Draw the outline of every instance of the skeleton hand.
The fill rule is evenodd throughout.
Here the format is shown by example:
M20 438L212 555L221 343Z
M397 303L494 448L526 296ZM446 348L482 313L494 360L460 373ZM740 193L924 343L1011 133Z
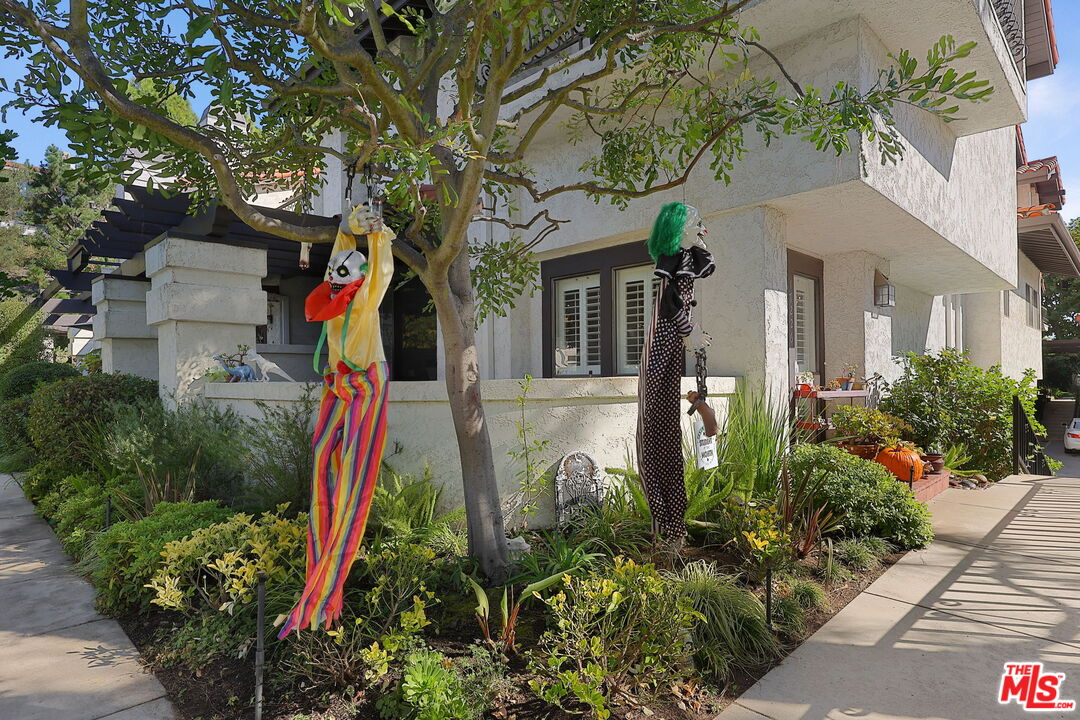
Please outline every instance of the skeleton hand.
M355 235L366 235L373 232L376 232L382 228L382 219L381 215L371 210L367 204L363 204L353 208L348 215L347 219L343 219L342 225L346 227L348 231Z
M689 335L683 338L684 344L688 350L693 351L705 349L711 344L711 335L704 331L700 323L694 325Z

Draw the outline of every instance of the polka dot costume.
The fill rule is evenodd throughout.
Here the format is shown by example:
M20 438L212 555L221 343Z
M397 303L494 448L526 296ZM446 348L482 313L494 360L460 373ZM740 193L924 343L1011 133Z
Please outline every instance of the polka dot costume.
M638 468L652 515L653 533L666 540L676 540L686 535L684 516L687 503L684 482L684 466L680 417L680 385L685 366L685 349L683 340L692 330L691 310L694 304L694 279L709 276L715 270L712 256L702 248L681 249L677 255L659 257L655 273L661 280L657 295L651 324L646 335L639 372L639 406L637 436Z

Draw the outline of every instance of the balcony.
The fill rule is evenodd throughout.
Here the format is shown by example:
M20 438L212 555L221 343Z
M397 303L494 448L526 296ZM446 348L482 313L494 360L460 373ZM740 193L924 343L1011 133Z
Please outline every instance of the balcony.
M1020 11L1026 0L759 0L742 13L741 23L759 29L763 43L772 48L795 42L817 30L854 17L861 17L889 52L908 49L918 57L944 34L952 34L958 42L976 41L978 45L969 58L957 65L961 71L974 70L996 89L989 101L972 109L968 116L951 124L952 133L961 136L1021 123L1026 119L1026 91L1023 67L1024 49L1023 17ZM881 57L875 66L880 67L889 61Z

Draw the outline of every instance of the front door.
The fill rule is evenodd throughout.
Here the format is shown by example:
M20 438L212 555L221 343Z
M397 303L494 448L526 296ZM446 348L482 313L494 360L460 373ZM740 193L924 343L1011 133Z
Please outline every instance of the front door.
M797 373L813 372L817 383L821 383L823 376L823 338L822 287L823 265L822 260L788 249L788 289L789 361L792 383Z

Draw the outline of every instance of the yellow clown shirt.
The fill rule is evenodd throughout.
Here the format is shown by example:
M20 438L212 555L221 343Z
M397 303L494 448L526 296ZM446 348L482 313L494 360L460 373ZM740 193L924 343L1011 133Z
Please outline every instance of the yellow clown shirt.
M385 227L367 235L368 270L366 278L343 314L326 320L325 330L329 351L329 367L331 371L344 369L339 362L354 370L366 370L372 363L385 361L380 325L379 306L391 282L394 270L391 242L396 236L393 231ZM349 220L351 233L338 232L331 256L341 251L357 249L357 237L366 229L360 225L354 212Z

